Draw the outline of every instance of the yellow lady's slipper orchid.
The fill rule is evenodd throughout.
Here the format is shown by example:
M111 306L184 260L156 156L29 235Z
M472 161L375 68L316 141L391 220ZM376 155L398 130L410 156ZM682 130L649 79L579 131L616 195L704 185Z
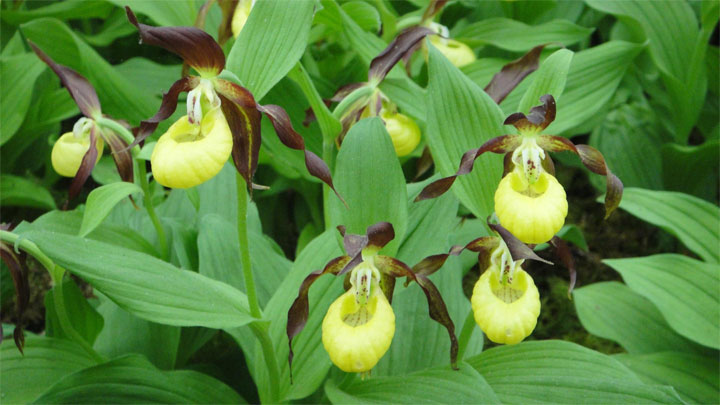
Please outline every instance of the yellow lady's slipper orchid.
M385 110L380 115L384 122L387 130L391 138L396 154L400 157L410 154L417 146L420 143L421 135L420 129L414 120L403 114L395 112L395 113Z
M523 242L536 244L548 241L562 228L568 209L566 193L555 177L546 172L542 172L534 184L530 184L522 171L514 170L502 179L495 194L495 210L501 224Z
M497 266L491 265L480 278L474 288L471 300L475 321L492 342L504 344L514 344L518 343L528 336L535 328L540 311L539 292L530 275L521 269L515 270L511 281L502 282L502 274Z
M444 38L438 35L430 36L430 42L455 66L459 68L467 65L473 62L477 59L475 54L469 46L457 40Z
M234 11L231 23L231 29L234 37L237 38L246 23L255 0L239 0Z
M74 177L77 173L81 165L83 157L87 152L90 146L89 134L85 133L77 138L73 132L67 132L60 137L55 143L52 149L51 156L51 161L53 169L62 176L67 177ZM98 152L96 163L101 157L104 144L102 139L99 135L96 141L96 145Z
M154 178L162 185L173 188L188 188L201 184L216 175L222 168L230 156L233 143L232 135L227 122L220 108L214 108L203 115L200 125L191 124L186 115L180 118L160 137L152 153L151 160Z

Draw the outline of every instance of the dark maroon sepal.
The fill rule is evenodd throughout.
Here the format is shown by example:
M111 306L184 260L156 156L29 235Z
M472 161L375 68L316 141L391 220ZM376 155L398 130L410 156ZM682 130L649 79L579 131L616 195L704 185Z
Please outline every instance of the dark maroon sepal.
M572 300L572 293L576 284L577 274L573 257L570 249L567 243L562 239L555 235L550 241L550 244L553 248L555 257L558 257L563 264L568 269L569 275L568 298Z
M434 255L426 257L413 267L412 269L414 273L428 276L432 274L442 267L446 261L451 256L458 256L465 250L469 250L478 253L486 251L491 251L499 245L498 238L493 236L485 236L473 240L465 245L456 245L451 247L447 253Z
M436 34L433 30L420 26L413 26L403 31L377 56L371 61L368 76L368 82L380 83L388 73L402 57L420 41L426 36Z
M509 250L513 261L516 261L525 259L539 261L553 266L553 263L544 259L539 256L527 245L515 237L509 230L498 224L493 224L488 222L488 226L494 231L498 233L505 243Z
M104 138L111 150L111 155L114 161L122 181L133 183L134 182L133 169L133 158L127 143L121 138L107 129L106 130ZM144 161L140 161L139 164L144 164Z
M198 71L216 76L220 74L225 66L225 56L222 49L214 39L209 34L195 27L155 27L139 23L135 15L130 8L125 6L128 19L138 30L140 34L141 42L163 48L178 55L189 65Z
M232 155L233 161L238 172L245 180L249 192L251 192L253 185L253 177L257 169L259 154L261 143L261 114L257 108L251 107L243 107L220 94L221 104L221 108L230 128L233 140Z
M51 68L61 81L68 91L83 115L89 118L94 118L102 115L101 106L96 91L87 79L71 68L61 65L57 63L40 49L31 41L27 40L28 43L38 57Z
M70 201L74 199L78 195L91 173L96 163L99 152L96 143L98 135L98 129L96 125L93 125L90 132L89 139L90 144L88 150L83 157L79 168L70 185L68 199L65 203L63 208L66 209Z
M490 82L483 90L499 105L505 98L522 80L539 67L539 60L541 52L546 45L544 44L535 47L520 58L504 66L501 71L495 74Z
M488 140L479 148L469 150L462 156L458 170L454 175L437 180L425 187L414 201L421 201L427 199L438 197L446 192L452 185L458 176L470 173L473 169L474 161L485 152L491 152L500 154L512 151L519 145L521 141L519 136L515 135L505 135Z
M547 94L540 97L540 100L543 104L532 108L527 116L520 112L514 113L507 117L503 125L514 125L520 132L531 131L539 132L544 129L554 121L556 114L556 105L553 95Z
M25 261L26 255L24 252L16 253L11 245L0 243L0 257L8 268L15 288L16 298L16 311L18 317L13 335L14 340L17 347L21 354L23 354L24 342L24 335L23 331L24 315L29 303L30 291L28 277L29 272ZM9 225L3 223L2 229L5 230L9 229Z
M451 343L450 356L450 361L453 369L457 370L458 341L455 335L455 327L450 317L445 303L437 287L425 276L421 274L415 274L406 264L399 260L388 256L379 255L375 257L374 262L380 272L395 277L407 277L408 281L414 281L420 286L424 293L428 302L429 314L431 318L439 323L447 329Z

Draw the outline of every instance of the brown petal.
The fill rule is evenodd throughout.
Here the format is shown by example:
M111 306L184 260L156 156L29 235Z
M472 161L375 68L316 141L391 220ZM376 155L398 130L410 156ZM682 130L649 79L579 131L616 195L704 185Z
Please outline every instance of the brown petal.
M423 14L421 21L425 21L430 19L438 13L444 6L448 0L431 0L428 6Z
M16 295L16 309L18 318L13 336L16 345L21 354L23 354L24 340L23 328L24 314L28 306L30 294L28 278L28 270L25 261L26 256L24 252L16 253L11 246L4 243L0 243L0 257L9 269L15 289Z
M87 179L90 175L97 161L98 151L96 142L98 134L97 133L97 127L93 125L90 132L89 139L89 147L82 160L78 170L70 185L68 199L64 205L64 208L67 208L68 203L78 195Z
M125 6L128 19L139 31L142 43L161 47L179 56L187 63L198 71L217 76L225 68L225 56L222 49L209 34L195 27L155 27L139 23L135 15L130 8Z
M577 274L573 257L570 249L567 243L562 239L555 235L550 241L550 245L553 247L554 253L568 270L569 272L569 277L568 298L572 299L572 292L575 286L577 278Z
M301 135L296 132L293 127L290 118L284 109L277 105L266 105L258 107L270 120L280 141L286 146L292 149L303 151L305 156L305 163L309 173L322 181L330 187L341 201L347 206L344 200L334 187L330 170L325 162L315 154L305 148L304 140Z
M171 87L168 92L164 94L162 100L160 108L156 114L150 118L141 122L134 141L129 147L129 149L139 144L154 132L160 122L170 117L176 111L178 97L180 93L190 91L199 84L199 77L188 76L190 77L184 77L174 83Z
M394 239L395 235L393 226L388 222L379 222L375 224L368 227L366 233L368 242L367 243L367 247L375 248L379 250L381 249Z
M426 36L436 34L433 30L420 26L415 26L404 30L376 57L371 61L368 76L370 82L378 83L382 81L388 73L395 65L412 47Z
M416 172L414 180L417 180L431 168L434 162L433 161L432 155L429 147L425 146L420 157L416 162Z
M416 274L404 263L394 258L382 255L375 256L375 264L382 273L391 275L394 277L407 277L409 281L415 281L422 289L427 299L429 308L429 314L431 318L441 324L447 329L451 343L450 358L452 367L457 370L458 342L454 332L455 328L443 299L436 287L427 277L421 274Z
M544 44L535 47L520 58L504 66L501 71L495 74L490 82L483 90L499 105L511 91L527 76L538 68L539 64L539 59L541 52L546 45Z
M544 104L531 108L528 116L520 112L512 114L506 118L503 125L513 125L520 131L539 131L544 129L554 121L556 114L556 104L552 95L547 94L540 97L540 101Z
M489 227L493 230L498 233L505 243L509 250L513 260L516 261L523 259L536 260L553 266L553 263L540 257L529 247L518 239L509 231L501 225L497 224L488 223Z
M292 383L292 362L294 354L292 348L292 339L302 331L307 322L309 314L309 302L308 297L309 289L316 279L325 274L332 274L337 275L351 260L349 256L339 256L328 262L324 269L315 271L309 274L304 280L299 288L298 295L288 312L288 317L286 329L289 345L289 352L288 359L290 371L290 377Z
M51 68L59 78L68 91L82 113L87 117L92 118L101 115L101 106L96 91L87 79L71 68L58 64L51 58L41 50L31 41L27 40L28 43L39 58Z
M445 193L452 185L458 176L470 173L472 171L474 162L479 156L486 152L501 153L506 153L515 149L520 143L520 138L515 135L505 135L488 140L479 148L469 150L462 156L458 171L454 175L437 180L425 187L415 199L415 202L437 197Z
M465 249L479 253L488 250L490 251L494 249L498 246L498 238L493 236L485 236L473 240L464 246L458 245L452 246L448 252L444 254L439 254L426 257L413 267L412 269L415 274L421 274L428 277L442 267L450 255L457 256L461 254Z
M253 107L242 107L220 93L221 104L221 108L230 128L233 138L232 157L236 168L246 181L249 193L252 187L252 181L254 174L257 169L260 146L261 146L261 115L258 109Z
M104 139L111 149L112 157L114 161L121 179L126 182L134 183L133 170L133 158L126 142L120 137L108 130L105 133ZM140 160L138 164L145 164L145 161Z
M363 87L368 84L364 82L359 82L357 83L351 83L340 87L332 97L329 101L335 102L339 102L343 100L347 96L351 93L359 88Z

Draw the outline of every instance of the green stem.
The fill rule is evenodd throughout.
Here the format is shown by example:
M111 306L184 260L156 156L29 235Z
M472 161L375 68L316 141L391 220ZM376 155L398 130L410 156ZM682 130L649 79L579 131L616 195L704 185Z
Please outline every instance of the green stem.
M64 333L81 346L96 362L101 363L106 360L94 350L91 346L74 328L67 312L65 305L63 290L63 278L65 271L63 268L55 264L48 256L43 253L35 243L16 234L8 231L0 231L0 240L7 243L18 247L33 257L47 270L51 277L54 286L53 293L53 298L60 325Z
M471 338L475 328L475 324L474 313L471 307L469 311L464 323L459 337L458 350L458 360L462 361L470 339Z
M279 374L279 369L273 344L268 332L268 327L258 322L254 322L250 324L251 330L260 343L268 372L270 389L269 392L271 397L266 399L266 403L276 403L278 400L278 391L280 375Z

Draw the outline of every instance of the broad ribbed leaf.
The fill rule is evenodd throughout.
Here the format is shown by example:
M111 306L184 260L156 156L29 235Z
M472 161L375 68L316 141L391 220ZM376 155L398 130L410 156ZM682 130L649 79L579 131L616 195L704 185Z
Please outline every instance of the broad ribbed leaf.
M339 388L333 380L329 380L325 385L325 393L333 404L365 404L369 403L386 404L391 397L393 403L402 404L441 403L468 403L499 404L500 402L490 386L478 372L467 364L463 363L457 372L448 367L435 368L408 375L392 377L373 377L363 381L356 380L346 388Z
M552 95L556 101L561 102L561 96L565 87L566 82L570 65L574 55L572 51L566 49L562 49L555 52L542 62L538 70L532 76L532 82L520 101L517 111L524 112L530 111L531 107L538 105L541 96L548 94ZM555 111L553 111L553 119L555 115ZM553 110L556 108L553 104Z
M190 0L173 0L172 2L162 1L138 1L116 0L107 0L111 3L121 8L129 6L139 14L143 14L151 18L157 25L164 26L193 26L197 12L197 2Z
M235 73L245 87L251 91L257 100L261 99L297 62L305 50L311 25L314 3L309 0L286 2L267 0L259 0L253 5L252 12L228 56L227 69Z
M707 141L701 145L693 146L668 143L662 145L662 176L664 180L664 188L669 191L677 191L691 194L709 201L715 201L718 178L720 171L720 160L717 152L720 148L720 137L713 141ZM716 128L720 129L720 124Z
M637 376L615 359L572 343L563 341L535 341L521 343L516 345L495 347L466 361L478 370L495 392L502 403L512 404L543 403L553 404L560 403L595 403L599 404L616 403L683 403L671 387L644 384Z
M95 189L88 196L82 223L80 229L79 236L84 237L94 230L101 223L114 207L118 203L123 199L133 194L142 193L142 189L134 183L123 182L119 182L102 186Z
M637 188L627 188L624 193L620 208L645 221L660 227L678 238L681 242L705 261L716 263L720 263L720 236L717 231L720 227L720 208L708 202L686 194L674 192L645 190Z
M0 348L0 373L2 377L0 384L0 394L4 403L28 403L33 401L44 392L53 384L65 376L95 364L91 356L77 344L68 340L28 335L26 339L24 356L18 351L11 339L4 340Z
M59 265L80 277L128 311L142 318L164 324L182 326L204 326L213 328L238 327L253 320L248 311L247 297L241 292L225 284L187 270L182 270L151 256L97 241L46 231L30 231L24 235L37 244L41 250Z
M701 356L694 354L674 352L664 352L641 355L633 355L621 354L614 357L636 373L642 380L653 383L673 386L683 400L688 403L711 404L720 402L720 378L718 371L718 362L716 356Z
M45 209L52 209L56 208L55 202L49 191L43 187L25 178L17 176L3 174L0 178L0 203L4 206L21 206Z
M603 282L589 285L575 290L574 295L575 306L582 325L592 334L618 342L631 354L640 354L671 350L687 352L703 353L703 348L677 334L668 324L655 306L649 301L623 284L616 282Z
M60 19L75 19L96 17L99 18L105 18L110 12L112 7L110 4L89 2L82 0L71 0L60 2L53 2L41 7L34 7L30 9L19 9L15 10L11 7L3 10L2 17L2 21L15 25L35 19L46 17L54 17Z
M83 339L92 345L100 332L103 328L103 318L89 302L84 296L82 292L74 281L68 278L64 280L61 294L57 285L45 294L45 317L46 335L57 338L73 339L63 330L56 308L55 300L63 299L68 318L73 327Z
M407 223L407 200L404 176L390 138L380 118L363 119L353 126L346 136L340 149L334 174L337 190L345 198L348 208L338 199L330 199L328 208L332 226L344 225L348 233L363 235L369 226L381 221L389 222L394 227L396 238L386 246L383 252L392 256L397 250L400 239L404 236Z
M468 150L479 147L489 140L504 133L503 123L505 116L495 102L480 88L457 69L433 46L430 47L429 65L429 80L427 97L428 123L427 139L438 171L444 176L449 176L455 173L463 155ZM498 155L485 154L476 161L473 170L470 174L459 177L452 189L456 196L479 218L485 218L494 211L494 202L491 190L495 190L500 180L502 169L502 157Z
M38 76L43 72L45 65L32 53L25 53L13 56L4 56L0 58L0 87L2 87L3 96L0 100L0 120L2 124L2 131L0 131L0 146L6 143L17 131L20 127L30 106L33 87Z
M489 44L499 48L517 52L527 51L536 46L547 43L555 46L559 43L566 46L579 42L589 36L593 29L579 26L567 20L555 20L536 26L530 26L522 22L504 18L490 18L465 26L453 35L457 39L473 47Z
M241 403L245 402L235 391L222 382L200 372L188 370L166 371L159 371L142 356L132 355L113 360L109 362L85 369L65 377L50 387L48 391L36 400L40 404L65 403L86 404L109 403L119 404L148 403Z
M652 302L659 310L670 326L680 334L696 342L715 349L720 348L720 325L717 321L720 317L720 298L717 293L720 289L720 265L705 263L678 254L661 254L641 258L619 259L610 259L603 261L620 273L629 287Z

